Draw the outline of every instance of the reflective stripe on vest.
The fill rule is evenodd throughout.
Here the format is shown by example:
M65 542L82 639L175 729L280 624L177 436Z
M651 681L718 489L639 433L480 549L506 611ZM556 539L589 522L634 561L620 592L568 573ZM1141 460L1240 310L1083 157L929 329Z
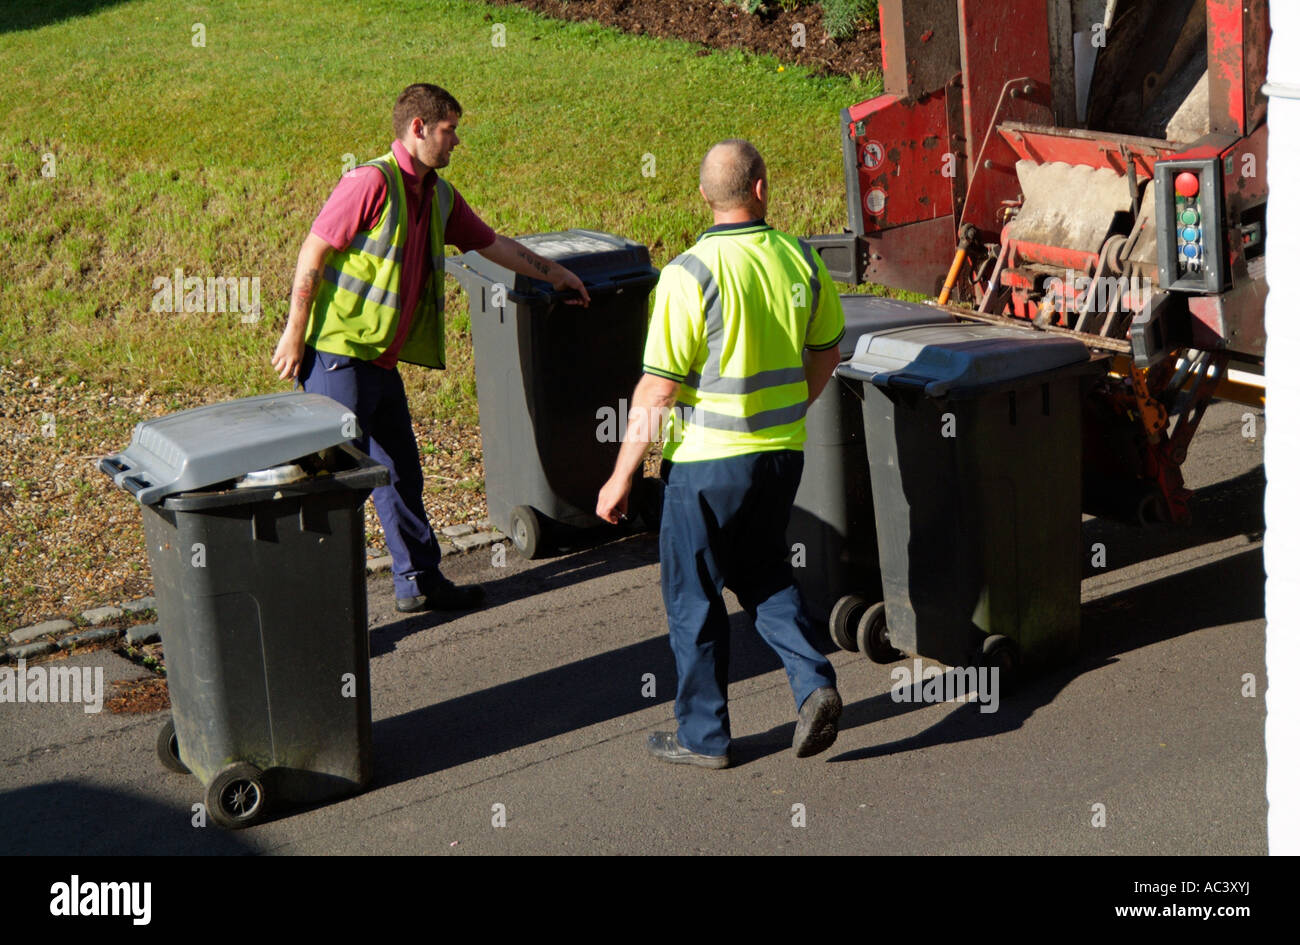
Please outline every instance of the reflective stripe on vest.
M681 405L681 414L685 423L713 429L749 433L755 433L762 430L795 422L804 417L807 410L807 400L790 406L763 411L747 417L735 416L702 409L686 404Z
M407 200L401 170L393 153L361 165L377 167L385 175L386 201L374 229L356 234L347 251L329 253L309 323L307 342L319 350L370 360L381 356L395 339L400 318L400 293L402 256L408 232ZM429 230L431 270L399 354L400 360L438 368L445 366L444 322L444 232L454 201L454 189L444 179L436 179Z
M322 277L324 281L334 284L356 295L365 301L396 310L399 306L399 298L397 293L390 292L381 286L368 284L362 279L348 275L331 267L326 267Z

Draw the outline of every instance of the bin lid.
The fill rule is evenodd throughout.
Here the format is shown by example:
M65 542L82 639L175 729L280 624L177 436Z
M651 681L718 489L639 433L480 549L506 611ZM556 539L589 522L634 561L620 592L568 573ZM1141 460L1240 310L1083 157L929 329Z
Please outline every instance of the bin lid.
M240 477L249 472L278 466L355 438L358 434L355 415L333 399L317 394L294 392L262 395L199 407L136 424L130 445L122 452L100 461L100 469L113 478L116 485L133 493L140 503L148 506L174 493L194 490Z
M840 297L845 319L845 333L840 345L841 359L848 358L855 354L858 338L869 332L926 324L939 324L952 323L956 320L951 314L928 305L871 295L843 293Z
M516 237L517 241L540 255L561 263L589 285L599 285L636 275L657 274L651 265L648 248L643 245L616 235L587 229L570 229L561 231ZM476 251L464 255L448 257L446 261L447 270L467 289L473 284L503 284L507 290L536 294L552 294L556 291L549 283L527 277L489 260Z
M837 368L837 376L874 383L878 387L908 387L921 389L931 397L968 394L1013 383L1025 378L1088 361L1091 355L1086 344L1075 338L987 324L956 323L887 329L861 335L852 358Z

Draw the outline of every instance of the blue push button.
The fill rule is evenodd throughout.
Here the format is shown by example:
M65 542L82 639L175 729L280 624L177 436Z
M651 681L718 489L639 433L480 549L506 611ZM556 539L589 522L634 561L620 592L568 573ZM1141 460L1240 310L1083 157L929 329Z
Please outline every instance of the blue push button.
M1182 248L1183 255L1189 258L1194 258L1198 255L1199 249L1196 245L1188 243L1184 245Z

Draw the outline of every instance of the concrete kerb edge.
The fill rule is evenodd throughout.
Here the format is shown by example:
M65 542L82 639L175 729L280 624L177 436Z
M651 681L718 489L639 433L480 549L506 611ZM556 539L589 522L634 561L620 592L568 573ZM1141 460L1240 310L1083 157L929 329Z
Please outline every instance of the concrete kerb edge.
M105 642L124 639L132 645L140 645L157 640L156 623L143 623L113 628L98 625L155 608L155 597L147 596L114 605L100 605L66 618L53 618L19 628L0 636L0 664L11 662L40 650L46 655L73 648L80 643ZM485 535L493 542L507 539L487 521L478 521L470 526L473 530L472 535L465 535L463 526L454 529L458 537L447 536L445 531L435 531L443 555L460 555L487 545L482 539L475 545L465 539ZM391 569L391 557L376 549L366 548L366 568L368 573ZM10 642L10 636L46 624L62 624L59 628L16 642ZM131 630L148 628L155 627L151 633L130 641ZM104 616L107 610L120 611L112 617ZM91 630L95 630L94 639L89 639Z

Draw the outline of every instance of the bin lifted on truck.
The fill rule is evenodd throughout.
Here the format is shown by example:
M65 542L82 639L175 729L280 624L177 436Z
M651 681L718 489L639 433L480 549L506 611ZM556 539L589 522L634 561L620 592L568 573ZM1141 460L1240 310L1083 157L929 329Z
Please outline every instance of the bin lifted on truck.
M880 0L885 94L843 110L841 118L849 225L843 234L812 237L835 278L853 284L868 282L934 295L957 317L1072 335L1113 357L1112 370L1088 395L1084 413L1084 509L1145 522L1186 520L1189 496L1179 468L1211 396L1262 407L1267 132L1264 81L1269 33L1268 0Z

